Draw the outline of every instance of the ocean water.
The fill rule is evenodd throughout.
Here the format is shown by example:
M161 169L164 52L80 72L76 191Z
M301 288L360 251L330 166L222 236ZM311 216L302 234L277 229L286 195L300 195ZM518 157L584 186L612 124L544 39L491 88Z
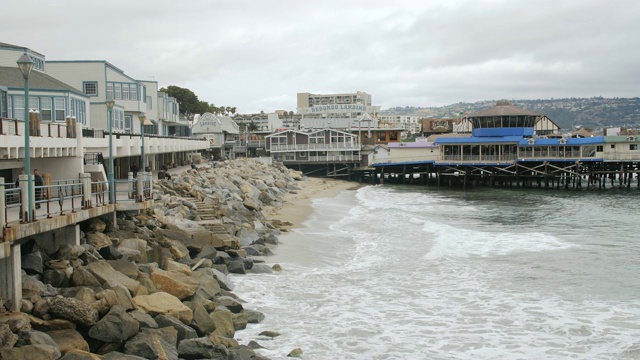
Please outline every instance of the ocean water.
M302 228L281 236L274 256L265 258L268 264L280 263L284 271L273 275L255 274L232 277L237 286L234 292L247 302L245 306L265 313L265 320L235 334L242 344L254 339L266 348L258 352L273 359L284 359L293 348L302 348L304 359L640 359L640 192L636 189L580 192L559 190L509 190L481 189L466 191L412 186L384 185L343 192L335 198L313 200L314 212ZM281 335L273 339L257 335L264 330L278 331Z

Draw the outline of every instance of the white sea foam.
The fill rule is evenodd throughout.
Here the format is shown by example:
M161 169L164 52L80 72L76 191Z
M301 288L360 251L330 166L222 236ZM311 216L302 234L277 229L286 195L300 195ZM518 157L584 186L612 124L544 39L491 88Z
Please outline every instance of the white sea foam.
M489 226L494 218L502 216L499 207L489 214L463 208L468 201L441 193L431 196L424 192L396 192L394 188L368 187L338 197L314 202L315 214L307 227L281 237L282 244L273 249L278 255L265 260L282 264L285 271L271 275L232 276L237 285L236 293L247 302L244 307L264 312L267 318L260 324L252 324L235 335L242 344L254 339L267 348L258 351L272 359L284 359L292 348L301 347L307 359L511 359L534 358L572 359L614 359L639 353L637 336L640 332L640 302L636 296L640 286L637 266L619 267L636 261L634 256L618 249L622 246L635 246L609 230L610 242L616 246L594 248L593 244L602 234L576 229L570 238L530 223L512 228L503 224ZM282 335L271 340L257 335L264 330L276 330ZM615 275L616 283L608 285L609 280L598 266ZM581 245L571 241L585 238ZM626 288L615 294L608 290Z

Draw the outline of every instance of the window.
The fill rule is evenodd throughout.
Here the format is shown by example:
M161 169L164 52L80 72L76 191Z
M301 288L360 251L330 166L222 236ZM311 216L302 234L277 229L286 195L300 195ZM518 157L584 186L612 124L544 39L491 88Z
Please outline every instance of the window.
M41 59L31 56L30 57L33 62L34 63L33 68L41 71L44 71L44 61Z
M114 98L115 100L119 100L122 99L122 84L118 83L114 84Z
M55 120L58 121L65 121L66 113L65 104L65 100L64 98L60 98L56 97L58 98L54 98L55 114Z
M599 145L596 147L596 151L599 152L603 152L603 147L604 149L603 145Z
M130 115L126 115L124 119L124 128L126 132L131 132L132 126L131 121L131 117Z
M630 144L630 150L638 150L638 144Z
M615 144L611 144L610 148L613 149L615 149Z
M113 83L107 83L106 88L106 98L109 99L114 99L113 90Z
M310 134L309 137L309 143L312 144L324 144L325 142L324 132L316 132L318 133Z
M8 110L7 101L7 92L5 91L0 90L0 117L4 117L4 118L8 117L7 110Z
M130 84L130 100L138 100L137 90L137 86L136 84L132 84L131 86Z
M86 95L91 96L97 96L98 94L97 82L83 82L83 91Z
M51 121L52 119L52 98L48 97L45 97L41 98L41 120L44 121Z
M147 104L147 108L148 110L152 110L153 108L152 98L151 96L147 96L146 99Z
M39 98L30 96L29 98L29 102L28 106L29 110L34 110L39 111Z
M125 100L129 100L129 84L122 84L122 98Z
M24 97L22 96L13 96L13 114L15 119L24 119L25 117L25 110Z

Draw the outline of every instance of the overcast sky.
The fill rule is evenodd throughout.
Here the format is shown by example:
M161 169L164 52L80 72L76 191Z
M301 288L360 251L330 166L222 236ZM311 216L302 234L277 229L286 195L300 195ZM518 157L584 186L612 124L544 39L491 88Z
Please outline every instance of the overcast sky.
M326 93L365 91L372 95L374 104L387 108L395 106L436 106L489 99L518 99L603 96L608 97L636 97L640 95L640 1L568 0L444 0L440 1L420 0L222 0L218 1L192 0L115 0L109 1L63 0L58 1L3 0L0 18L0 41L29 48L45 55L47 60L106 60L136 79L158 81L160 86L175 85L192 89L200 99L217 105L236 106L241 113L295 109L297 92Z

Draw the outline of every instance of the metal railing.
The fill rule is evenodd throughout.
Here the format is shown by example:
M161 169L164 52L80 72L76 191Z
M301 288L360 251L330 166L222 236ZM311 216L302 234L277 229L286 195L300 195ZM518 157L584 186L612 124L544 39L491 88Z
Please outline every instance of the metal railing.
M279 151L292 151L321 150L332 150L336 149L353 150L360 150L360 144L348 143L341 143L319 144L311 144L281 145L272 143L270 146L270 152Z
M103 206L109 204L109 181L91 181L89 174L81 174L81 179L58 180L52 181L50 185L34 186L33 206L36 207L32 217L33 221L43 218L50 218L97 206ZM23 205L26 201L26 193L24 192L25 180L23 179L18 187L13 183L6 183L0 184L0 196L4 196L1 202L5 205L0 207L0 227L6 226L15 221L26 222L26 210ZM145 201L151 199L153 182L151 173L144 173L136 179L130 174L129 178L116 181L116 193L127 193L123 196L116 196L116 203Z
M283 162L285 163L290 162L294 162L298 163L303 162L327 162L350 161L348 162L355 161L359 161L361 160L360 156L356 155L337 155L335 156L311 156L304 158L297 158L278 156L274 156L274 160Z
M468 162L475 161L473 162L486 161L512 161L516 159L515 154L491 155L464 155L456 154L452 155L446 154L442 156L443 160L448 161L453 161Z

